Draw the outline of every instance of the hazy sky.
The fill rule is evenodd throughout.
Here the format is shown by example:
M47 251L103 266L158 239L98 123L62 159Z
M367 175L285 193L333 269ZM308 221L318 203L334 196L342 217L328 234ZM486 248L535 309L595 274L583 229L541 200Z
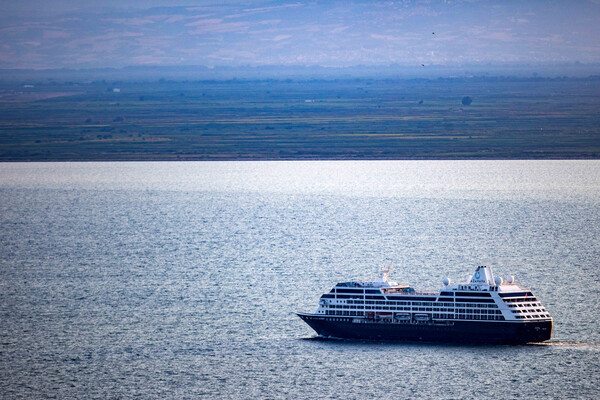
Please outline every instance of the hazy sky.
M58 68L119 67L131 65L314 65L333 66L401 64L411 66L437 64L575 62L588 63L600 62L600 0L564 1L541 0L501 1L304 1L236 1L120 0L88 1L0 0L0 68Z

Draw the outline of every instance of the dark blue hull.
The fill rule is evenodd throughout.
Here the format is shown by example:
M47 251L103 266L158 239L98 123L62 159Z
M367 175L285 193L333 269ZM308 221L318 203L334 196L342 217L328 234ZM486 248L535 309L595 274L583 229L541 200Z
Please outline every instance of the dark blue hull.
M299 313L297 314L321 336L349 339L380 340L411 341L461 343L519 344L524 343L542 342L550 339L552 332L552 320L536 321L517 321L513 322L501 321L454 321L434 322L430 321L417 323L413 322L377 321L351 317L329 316Z

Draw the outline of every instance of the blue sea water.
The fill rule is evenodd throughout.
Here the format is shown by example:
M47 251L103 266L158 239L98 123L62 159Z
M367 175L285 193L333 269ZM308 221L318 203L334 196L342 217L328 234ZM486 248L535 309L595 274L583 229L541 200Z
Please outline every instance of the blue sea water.
M600 161L314 161L310 162L0 163L0 391L2 398L144 398L293 399L446 398L537 398L592 399L600 397ZM297 310L314 310L320 295L339 281L367 279L392 264L392 279L422 288L439 289L444 276L460 282L480 264L492 265L497 276L511 275L534 291L555 319L553 338L548 343L518 346L480 346L316 340L314 332L293 314Z

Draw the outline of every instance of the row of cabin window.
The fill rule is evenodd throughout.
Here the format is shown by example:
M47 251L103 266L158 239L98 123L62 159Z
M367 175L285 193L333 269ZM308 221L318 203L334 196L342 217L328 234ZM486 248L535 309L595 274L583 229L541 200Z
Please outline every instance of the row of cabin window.
M361 293L347 294L342 294L336 293L337 298L365 298L365 297L369 299L385 299L385 296L384 296L380 294L379 295L369 294L365 295ZM333 296L332 292L328 295Z
M358 294L363 293L363 289L338 289L340 288L336 289L337 293L345 293ZM380 290L369 289L365 289L365 293L370 294L381 294ZM331 293L335 292L332 288Z
M356 299L379 300L386 300L386 297L379 295L373 295L351 294L338 294L334 296L339 299ZM420 300L434 301L437 299L434 297L426 297L412 296L409 298L404 297L399 299L395 299L391 296L387 299L395 301L406 300L411 301ZM324 298L333 298L334 294L325 294L320 297ZM477 301L477 299L473 299L473 301Z
M444 303L422 302L397 302L389 301L385 302L381 301L365 301L365 302L353 300L348 300L347 303L350 304L356 304L360 305L364 304L369 305L375 305L398 306L413 306L446 307L461 307L484 308L495 308L499 307L495 304L465 303Z
M381 306L374 308L374 307L358 305L329 305L329 308L346 309L363 309L386 310L393 310L410 311L412 307L413 310L428 311L446 310L452 312L455 308L425 307L413 307L407 306L403 307L399 306Z
M441 293L440 291L440 296L452 296L455 294L456 296L473 297L491 297L491 294L488 292L471 291L465 292L450 292L442 291Z
M534 297L534 295L530 292L511 292L509 293L499 293L499 296L503 298L507 298L526 297L524 298L530 297Z
M330 315L335 315L354 316L364 316L365 314L364 312L348 311L333 311L327 314Z
M345 305L330 305L329 308L338 309L355 309L381 311L431 311L450 312L454 312L454 308L443 308L435 307L437 308L427 307L391 307L385 306L374 308L367 306Z
M347 300L347 304L364 304L379 305L396 306L400 305L401 306L411 305L416 306L453 306L455 303L449 303L427 302L421 302L399 301L374 301L366 300L368 301L354 300Z
M453 309L455 308L423 307L378 307L375 311L379 310L386 311L425 311L448 312L453 312L456 310L457 313L480 313L501 314L501 311L497 309L487 308L461 308ZM369 310L373 308L363 306L349 305L330 305L329 308L334 309L350 309Z
M456 316L453 314L433 314L433 318L442 319L452 319L475 320L504 320L504 317L501 315L460 315ZM348 311L333 311L327 315L352 316L364 316L365 314L364 312Z
M518 315L514 317L517 319L537 319L546 318L550 318L550 315L548 314L541 314L539 315Z
M476 297L491 297L491 294L488 292L457 292L455 293L451 292L441 292L440 295L443 296L451 296ZM360 294L364 294L363 293L363 289L347 289L337 288L336 290L332 289L330 293ZM382 295L381 290L365 289L364 293L369 294L375 294ZM393 292L396 293L408 293L403 288L402 290Z
M501 315L469 315L462 317L460 315L455 319L475 320L505 320L505 318Z
M349 295L337 295L336 298L339 299L347 299L350 301L353 299L361 301L365 300L370 301L374 300L385 301L385 297L381 296L375 296ZM456 298L455 302L480 303L494 303L495 301L490 298ZM397 303L406 302L408 301L394 300L389 297L387 302L392 302ZM321 298L333 298L333 295L329 294L321 295ZM407 302L418 303L420 302L414 300L419 300L423 298L416 299L411 299ZM441 301L432 301L430 302L424 302L426 303L439 304ZM449 298L443 298L443 300L448 301L454 301Z
M455 319L478 320L506 320L502 315L494 315L496 314L488 315L458 315L458 316L451 314L434 314L434 318L449 319Z
M368 300L364 301L358 300L347 300L347 304L368 304L385 305L392 306L397 305L430 306L452 306L455 304L453 303L426 302L404 301L374 301Z
M500 315L502 314L500 310L482 309L467 309L463 310L457 310L456 313L460 315L465 314L496 314Z
M526 297L524 298L503 298L502 300L506 303L515 303L528 302L526 303L532 302L536 302L539 300L535 297Z
M458 303L454 305L457 308L489 308L496 309L499 307L495 304L478 304Z
M512 313L518 314L529 313L533 314L538 313L546 313L546 310L544 309L533 309L529 310L525 309L518 309L516 310L511 310Z
M521 303L510 304L506 305L510 308L524 308L539 307L543 307L540 302L536 303L529 303L519 304Z
M546 310L544 307L536 308L531 307L524 308L526 307L520 308L518 308L510 307L513 313L523 312L546 312Z

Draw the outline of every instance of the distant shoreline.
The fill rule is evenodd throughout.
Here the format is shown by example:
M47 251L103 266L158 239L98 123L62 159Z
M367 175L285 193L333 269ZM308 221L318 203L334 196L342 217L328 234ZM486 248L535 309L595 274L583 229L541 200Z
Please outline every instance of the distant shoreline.
M362 65L341 67L268 65L262 66L216 66L211 68L201 65L151 66L127 66L123 67L66 69L62 68L36 69L0 68L0 83L23 83L35 81L50 81L80 83L95 81L124 81L149 83L161 80L165 82L197 81L214 82L236 81L241 82L261 81L310 80L352 80L356 79L375 80L404 80L423 79L427 80L448 79L533 79L542 80L565 79L586 79L600 76L600 63L589 63L565 62L564 63L482 64L470 63L466 64L440 65L433 64L425 65L418 63L414 65Z
M20 85L0 85L0 162L40 161L159 161L374 160L559 160L600 159L600 91L597 84L600 76L586 79L492 78L421 80L351 79L327 81L280 81L172 82L168 81L140 82L99 81L80 83L54 81Z
M207 159L190 158L182 159L159 158L145 159L16 159L0 160L0 163L85 163L89 162L100 163L123 162L127 163L144 162L277 162L284 161L295 162L314 161L318 162L329 161L575 161L600 160L600 156L583 158L585 157L558 158L549 157L529 158L284 158L275 159L265 158L257 158L253 159L247 158L221 158Z

